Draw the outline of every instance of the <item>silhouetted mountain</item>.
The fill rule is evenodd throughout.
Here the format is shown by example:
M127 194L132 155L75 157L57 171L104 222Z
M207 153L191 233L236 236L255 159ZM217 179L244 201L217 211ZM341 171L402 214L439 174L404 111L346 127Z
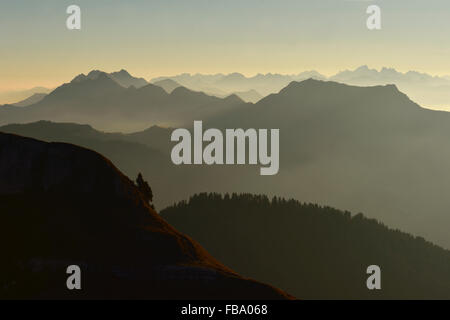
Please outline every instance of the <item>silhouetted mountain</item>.
M245 102L250 102L255 103L260 100L263 96L255 90L252 89L247 91L235 92L231 93L236 95ZM182 86L172 79L164 79L153 82L153 84L162 88L168 93L172 93L176 89ZM231 95L230 93L216 88L208 87L199 87L197 91L205 92L203 93L214 96L220 98L224 98Z
M96 80L99 76L108 77L115 81L116 83L125 88L133 87L140 88L148 84L146 80L142 78L137 78L130 75L126 70L123 69L117 72L108 73L98 70L94 70L88 73L87 75L81 74L74 78L71 82L79 82L87 80Z
M117 82L122 86L128 88L132 86L136 88L140 88L148 84L148 83L145 79L141 78L137 78L130 75L126 70L123 69L118 72L114 72L109 74L112 78L114 80Z
M196 91L202 91L208 94L219 97L223 97L231 93L253 90L255 90L264 96L278 92L292 81L302 81L311 78L318 80L329 80L351 85L368 86L394 84L403 92L407 94L415 101L428 108L450 110L450 81L449 77L440 77L414 71L410 71L402 73L392 68L383 67L381 70L371 69L366 65L358 67L354 70L347 70L339 72L333 76L327 77L314 70L292 75L270 74L259 74L252 77L246 77L240 73L208 75L195 74L195 75L186 74L170 77L162 77L151 80L154 82L163 79L171 79L186 87ZM245 99L245 97L241 96L245 102L256 102L252 99Z
M33 137L39 140L56 142L55 137L60 137L59 142L65 142L80 145L82 140L86 141L88 143L94 140L102 141L113 140L123 140L126 135L121 133L107 133L98 131L87 125L68 123L55 123L47 121L40 121L35 123L23 124L14 124L3 126L1 132L11 133L24 136Z
M259 166L173 166L170 157L170 150L174 144L170 142L171 129L161 129L153 138L151 134L124 135L125 143L138 142L141 146L128 154L120 155L120 146L110 141L107 149L102 142L100 151L109 157L130 176L135 176L140 169L147 177L158 180L158 187L171 192L157 192L156 206L161 208L199 192L209 191L222 192L248 192L302 199L308 202L317 203L364 213L371 217L379 219L388 225L428 239L450 249L450 240L447 227L450 222L450 217L447 213L450 203L445 191L450 189L450 171L447 167L450 151L447 141L450 134L450 117L448 113L424 109L414 103L394 86L357 87L331 82L308 80L301 82L293 82L277 94L271 95L254 104L240 105L233 110L229 109L218 116L210 118L196 118L204 120L204 128L280 128L280 172L274 176L259 176ZM140 156L142 145L157 152L158 156ZM49 138L53 141L61 141L65 135L55 133ZM179 94L190 97L189 91L180 88ZM20 134L26 126L17 128L14 132ZM91 148L87 142L73 141ZM173 184L167 181L183 181L183 184ZM161 163L160 172L154 168Z
M153 190L156 195L154 202L156 208L162 208L184 198L188 197L193 192L211 189L222 191L238 189L241 184L237 184L236 179L251 174L248 179L254 179L254 171L244 166L233 166L225 168L221 168L214 166L177 166L172 163L170 155L173 144L170 140L170 136L173 129L163 128L154 126L143 131L129 134L113 133L106 133L98 131L87 125L81 125L70 123L54 123L46 121L41 121L36 123L11 125L0 127L0 132L11 133L31 137L50 142L62 142L76 144L96 151L104 155L128 176L134 177L140 172L151 181ZM183 181L183 183L172 183L168 181ZM210 176L214 176L217 181L212 180Z
M193 75L186 73L178 75L171 77L158 77L151 80L152 83L163 80L170 79L178 83L183 86L190 88L197 89L209 86L214 83L220 79L224 76L223 74L207 75L197 74Z
M217 101L216 97L209 96L202 92L193 91L184 87L181 86L176 88L172 91L170 95L177 98L181 100L187 100L185 101L189 103L192 101L200 101L201 104L206 104L211 103Z
M450 117L448 113L423 109L392 85L369 87L357 87L331 82L318 81L310 79L302 82L293 82L277 94L270 95L254 105L249 104L235 112L230 112L207 122L203 127L226 128L280 128L280 171L278 175L264 178L243 176L239 191L255 190L259 193L277 193L287 197L300 198L310 202L326 204L355 211L363 211L371 217L379 218L388 224L425 237L446 247L450 247L450 240L446 227L450 222L447 210L450 206L450 201L445 193L450 187L450 170L445 166L450 158L450 148L446 142L450 133Z
M327 77L314 70L310 70L312 71L306 71L302 72L297 75L292 76L293 80L297 81L301 81L309 79L322 80L327 80Z
M70 123L53 123L46 121L38 121L40 122L20 125L8 125L1 128L1 132L16 134L30 137L49 142L61 142L74 144L97 151L112 161L118 168L129 176L134 177L141 171L145 177L150 178L153 185L153 191L157 194L155 202L157 208L159 208L165 196L160 197L159 195L170 194L176 190L181 189L182 186L167 184L168 177L175 178L177 177L172 170L173 166L170 160L170 140L165 139L170 135L170 130L157 127L153 127L142 132L138 132L133 134L109 133L100 132L87 125L82 125Z
M11 104L18 107L25 107L36 103L42 100L47 94L43 93L36 93L26 99L16 103Z
M4 108L0 109L0 124L23 123L44 120L67 122L87 123L103 130L113 131L117 130L126 131L134 131L147 128L152 124L161 124L182 126L196 119L210 116L243 103L242 100L221 99L192 91L184 88L177 88L169 95L163 89L150 83L140 88L133 87L125 88L120 85L107 74L100 71L93 71L86 75L79 75L70 82L63 85L54 90L41 101L24 109L18 109Z
M169 225L153 210L140 190L109 161L99 154L73 145L58 143L47 143L10 134L0 134L0 210L2 219L0 241L3 260L0 266L0 298L122 298L177 299L181 298L226 299L282 299L290 296L269 286L241 277L215 260L198 244ZM82 291L74 292L66 289L66 267L77 264L82 270Z
M436 246L424 240L396 230L389 229L375 220L367 219L361 214L355 215L328 207L277 198L270 200L266 197L246 194L238 195L199 194L162 211L160 215L177 228L193 237L216 257L244 275L272 283L305 299L450 299L450 252ZM378 265L381 269L381 290L367 290L366 281L369 276L366 272L369 265Z
M169 79L163 79L165 80L160 80L153 83L153 84L162 88L168 93L170 94L172 91L181 86L176 81Z

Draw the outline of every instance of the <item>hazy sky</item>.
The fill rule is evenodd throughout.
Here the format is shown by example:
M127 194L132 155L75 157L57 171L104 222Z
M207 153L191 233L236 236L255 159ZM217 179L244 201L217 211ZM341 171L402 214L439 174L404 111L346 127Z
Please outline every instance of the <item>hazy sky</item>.
M52 87L68 81L76 75L95 69L113 71L125 68L133 74L147 78L182 73L227 73L236 71L248 75L259 73L295 73L315 69L327 75L366 64L373 68L393 67L401 71L415 70L439 75L450 74L450 0L379 0L375 1L353 0L130 0L126 1L112 0L0 0L0 90L38 86ZM66 29L66 7L71 4L78 4L82 10L82 31L70 31ZM371 4L378 4L382 10L382 31L369 31L366 27L366 7Z

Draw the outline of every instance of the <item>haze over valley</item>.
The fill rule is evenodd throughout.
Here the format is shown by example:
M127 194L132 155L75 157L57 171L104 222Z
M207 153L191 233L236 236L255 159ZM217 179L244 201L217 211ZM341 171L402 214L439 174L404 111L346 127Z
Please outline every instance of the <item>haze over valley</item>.
M447 230L450 219L447 210L450 204L445 194L450 182L446 159L450 158L448 143L450 115L446 112L424 109L393 85L358 87L332 82L312 79L290 83L278 93L269 95L255 104L245 102L235 95L220 98L187 89L181 86L168 90L153 84L147 84L123 71L118 73L126 76L128 88L119 84L109 73L93 71L57 88L38 103L26 107L4 106L0 108L1 131L14 133L49 141L65 141L90 148L107 156L128 175L134 176L141 170L150 181L159 195L155 200L156 207L163 208L195 193L207 191L224 192L248 192L284 196L363 213L396 228L421 236L450 249L450 240ZM174 128L181 127L191 128L194 120L203 120L205 128L280 128L280 171L274 177L260 177L255 166L174 166L170 159L170 135Z
M450 4L448 0L415 1L401 0L287 0L283 1L239 0L103 1L17 0L0 3L0 182L0 248L5 261L0 264L0 299L223 299L227 300L354 299L450 299L450 78L448 37ZM194 314L190 301L182 309L177 301L170 310L156 302L167 313L165 319ZM214 307L204 307L205 314L213 317ZM266 312L276 317L268 302Z

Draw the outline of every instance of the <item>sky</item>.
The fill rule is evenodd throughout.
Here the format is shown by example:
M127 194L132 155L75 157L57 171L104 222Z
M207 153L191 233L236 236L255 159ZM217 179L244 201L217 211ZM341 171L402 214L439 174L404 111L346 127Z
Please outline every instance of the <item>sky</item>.
M248 76L260 73L294 74L313 69L326 75L368 64L371 68L392 67L404 72L412 70L438 75L450 75L450 0L200 0L39 0L0 0L0 91L30 88L35 86L54 87L69 81L78 74L98 69L110 72L126 68L131 74L149 79L159 76L167 76L183 73L203 73L207 74L239 72ZM366 28L367 8L371 3L381 7L382 30L371 30ZM82 30L66 29L67 7L73 4L81 7Z

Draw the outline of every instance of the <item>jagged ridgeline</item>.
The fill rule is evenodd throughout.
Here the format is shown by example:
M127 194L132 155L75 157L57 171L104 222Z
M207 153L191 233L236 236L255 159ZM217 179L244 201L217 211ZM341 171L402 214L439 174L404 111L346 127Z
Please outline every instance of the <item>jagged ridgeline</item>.
M366 299L383 298L410 299L450 299L450 252L420 238L389 228L375 220L366 218L361 213L354 215L347 211L289 200L249 194L231 195L207 194L201 193L162 211L161 215L170 223L198 241L217 258L242 274L271 283L301 298ZM366 286L366 268L373 264L381 266L382 290L369 291Z

